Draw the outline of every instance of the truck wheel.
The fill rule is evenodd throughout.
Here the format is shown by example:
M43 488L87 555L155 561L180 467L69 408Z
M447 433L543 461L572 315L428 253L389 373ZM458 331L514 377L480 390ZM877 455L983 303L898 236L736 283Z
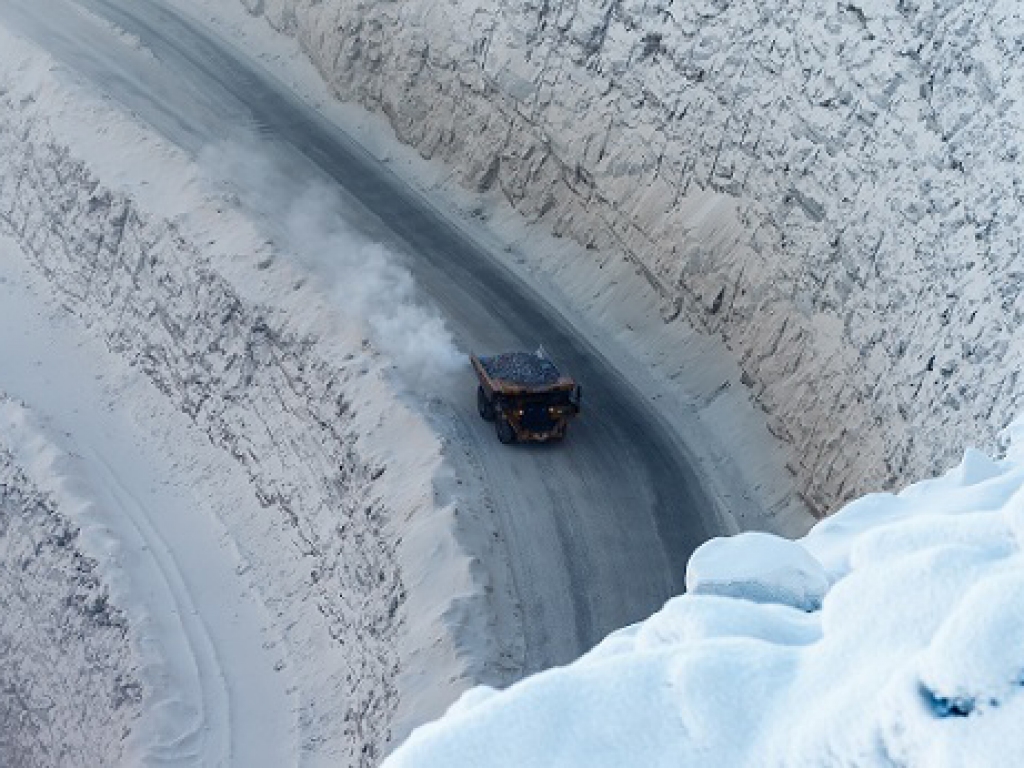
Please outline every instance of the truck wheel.
M496 420L496 431L499 441L504 444L511 444L515 442L516 436L513 427L504 415L499 415Z
M481 417L486 421L493 421L495 418L495 412L493 404L488 400L482 387L478 387L477 394L477 399L478 411Z

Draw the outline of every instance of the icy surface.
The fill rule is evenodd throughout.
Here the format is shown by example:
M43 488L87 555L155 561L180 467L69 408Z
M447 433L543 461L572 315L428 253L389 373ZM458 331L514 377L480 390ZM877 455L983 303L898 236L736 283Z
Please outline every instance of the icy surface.
M727 539L717 538L707 542L697 549L689 560L686 571L686 587L689 594L721 595L746 599L756 602L772 602L791 606L800 610L811 611L819 609L828 587L828 582L823 567L798 544L774 535L757 532L746 532Z
M678 314L725 337L743 367L742 381L769 411L773 432L791 446L789 460L807 499L822 512L868 490L887 489L940 471L970 442L987 449L1021 404L1020 265L1022 82L1018 43L1024 24L1016 0L905 3L889 0L811 6L787 0L687 3L642 0L541 3L530 0L381 3L308 0L242 0L248 8L297 38L337 93L386 114L402 140L450 164L467 187L507 200L528 218L579 241L602 269L625 259L660 291L668 318Z
M857 499L793 544L749 535L712 543L695 554L687 579L699 592L675 598L649 620L609 636L600 646L569 667L545 672L503 691L471 690L437 723L422 727L385 764L388 768L486 766L803 766L1018 766L1024 758L1024 649L1024 456L1018 439L1000 460L970 450L956 468L895 495L877 494ZM825 593L819 609L793 605L794 592L813 597L819 589ZM700 595L709 585L742 583L744 588Z

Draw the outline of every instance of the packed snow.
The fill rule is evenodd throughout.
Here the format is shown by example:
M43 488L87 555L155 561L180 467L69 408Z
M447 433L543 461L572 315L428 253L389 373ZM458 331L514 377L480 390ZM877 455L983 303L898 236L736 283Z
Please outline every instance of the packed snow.
M687 571L688 594L674 599L649 620L611 635L596 649L568 667L543 672L502 692L480 687L465 694L439 722L422 727L384 764L390 768L509 766L766 766L1019 766L1024 757L1024 563L1024 419L1007 430L1008 449L998 460L968 449L959 465L940 477L917 483L896 494L871 494L854 501L795 543L762 534L711 540L694 554Z
M703 482L721 502L720 524L732 531L754 526L787 536L802 535L809 526L808 506L793 480L798 471L785 443L766 426L765 413L752 399L742 370L723 341L684 322L665 322L677 316L677 307L668 306L641 266L609 250L595 260L592 252L541 222L522 215L498 189L482 192L476 184L466 184L458 169L463 158L425 151L392 123L393 110L378 113L374 98L339 102L336 95L352 96L338 80L327 74L317 45L332 43L326 34L307 41L302 30L325 22L338 9L325 3L283 24L286 34L270 32L265 15L251 16L239 5L208 0L173 0L174 5L246 49L382 162L417 189L463 229L488 246L518 278L567 314L619 369L628 370L632 381L654 401L675 430L703 448L690 457ZM694 236L718 241L718 219L697 205ZM422 31L418 21L406 18L403 29L411 38ZM272 24L277 11L265 4ZM395 44L402 47L407 39L395 37ZM427 114L423 129L433 128Z

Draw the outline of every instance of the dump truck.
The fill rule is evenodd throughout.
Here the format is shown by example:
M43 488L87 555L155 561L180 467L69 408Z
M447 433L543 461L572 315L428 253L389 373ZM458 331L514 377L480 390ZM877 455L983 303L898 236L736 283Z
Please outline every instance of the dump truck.
M487 356L470 355L471 362L478 377L477 402L479 414L485 420L494 422L499 441L506 444L517 442L541 442L564 438L570 419L580 413L581 387L570 377L563 375L555 365L542 351L534 352L510 352Z

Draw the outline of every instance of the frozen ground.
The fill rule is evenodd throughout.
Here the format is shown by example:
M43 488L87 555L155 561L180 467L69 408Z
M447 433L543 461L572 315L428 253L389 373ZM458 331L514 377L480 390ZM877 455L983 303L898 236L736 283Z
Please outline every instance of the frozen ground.
M713 540L696 552L687 569L688 595L674 599L649 620L611 635L598 648L567 667L538 674L500 693L480 687L466 694L439 722L422 727L384 764L390 768L569 766L821 766L1017 767L1024 758L1024 675L1020 640L1024 631L1024 428L1017 423L1005 458L994 460L972 449L946 475L916 484L895 495L873 494L856 500L794 542L759 533Z
M103 578L106 565L82 554L76 506L69 510L49 492L55 478L49 470L58 453L31 425L31 417L25 409L0 392L0 540L4 557L0 566L0 657L0 765L31 766L117 764L123 755L122 739L131 731L141 710L142 691L138 670L126 644L127 625L125 615L113 602ZM5 308L12 297L10 270L4 270L0 280ZM5 260L11 255L6 243L1 243L0 254ZM7 362L18 359L5 354Z
M1021 457L1014 453L996 463L969 451L962 464L945 476L893 495L868 496L854 503L797 544L750 535L715 542L697 553L687 579L693 595L670 602L659 616L613 637L578 664L524 681L503 695L480 689L468 694L439 725L420 730L393 759L394 765L674 765L687 758L696 765L1017 765L1024 748L1016 738L1015 719L1020 716L1020 660L1018 651L1004 652L1019 632L1020 610L1013 583L1019 570ZM874 464L886 483L902 474L933 466L959 449L959 443L977 433L988 445L1016 400L1013 371L977 354L977 345L964 358L974 366L967 374L991 386L1003 416L992 419L985 398L975 399L971 385L957 383L958 369L954 364L933 379L934 359L918 370L907 348L896 345L900 383L876 378L885 343L872 341L869 364L852 362L852 375L867 372L878 403L868 397L865 411L876 420L885 409L896 408L896 438L886 443L881 431L831 433L819 414L794 397L805 421L797 428L822 439L821 452L802 467L824 482L812 488L821 504L866 481L850 480L868 464L854 465L853 457ZM423 151L468 157L464 135L452 127L450 103L441 98L425 107L411 98L419 83L452 85L458 97L494 102L494 92L471 76L452 75L451 61L503 61L487 43L502 26L485 7L473 17L482 45L473 44L476 60L458 46L474 42L453 24L440 29L429 14L464 13L447 8L384 7L382 23L373 16L357 35L307 37L313 57L331 72L334 65L364 67L371 81L364 94L371 103L383 103L394 121L414 134ZM913 156L888 141L905 127L910 99L884 94L896 117L887 114L873 91L888 65L877 63L902 22L886 4L840 10L850 19L784 17L778 57L756 62L772 75L803 66L803 76L829 78L834 72L831 59L816 65L813 54L845 35L844 24L862 25L867 31L840 54L854 56L853 83L843 82L876 106L864 130L883 140L865 161L891 164ZM918 229L905 227L902 203L913 205L899 190L902 180L872 186L879 178L868 168L857 201L871 210L851 231L852 246L839 261L848 268L820 296L826 310L831 289L881 288L859 271L859 257L879 258L878 240L860 227L893 214L900 221L891 269L920 279L918 301L902 301L897 290L898 313L908 313L927 325L934 299L926 264L917 266L906 243L928 242L934 231L962 230L963 221L930 219ZM765 333L777 343L746 362L772 381L781 381L781 398L795 382L844 417L856 410L847 360L831 359L842 387L790 375L814 358L796 326L751 322L749 334ZM924 35L934 35L938 57L948 56L953 66L942 70L949 87L972 65L959 57L954 27L970 36L976 31L953 23L972 11L955 6L899 6L906 19ZM557 55L536 63L541 76L517 81L507 68L499 86L507 86L514 102L532 98L541 114L551 103L542 94L557 94L561 83L574 83ZM729 201L718 193L690 197L685 208L712 251L731 240ZM802 248L815 238L819 200L798 187L783 197L781 211L768 224L796 234ZM772 160L791 152L811 165L796 165L794 175L812 186L829 174L836 154L815 152L813 145L828 138L806 126ZM260 4L277 15L280 26L302 36L325 18L337 20L331 5ZM728 187L740 163L749 126L721 126L723 166L702 168L713 187L717 173ZM983 249L993 257L986 269L973 273L968 292L988 309L990 276L1013 265L1014 254L982 231ZM724 112L751 94L784 106L800 77L773 80L779 90L748 89L735 67L720 70L737 89L737 100L719 104ZM937 406L959 412L960 396L968 397L969 415L915 423L910 405L901 411L899 388L928 392L922 411ZM616 5L592 30L612 29L621 51L637 18ZM694 7L701 22L720 26L741 22L750 8ZM946 351L962 326L956 326L956 309L935 313L951 329L916 335L911 344L941 340ZM736 66L746 44L718 47L719 38L692 45L691 58L722 53ZM966 172L969 193L985 196L988 183L1003 179L998 173L986 177L989 157ZM441 35L456 27L461 42L418 49L415 44L423 28ZM553 147L513 159L511 176L541 168ZM584 12L570 17L574 26L551 26L549 35L574 37L596 19ZM664 62L668 67L680 59L654 46L655 57L632 59L637 73ZM708 290L702 311L715 317L728 305L719 285ZM423 63L396 78L389 69L405 52ZM523 173L511 186L513 198L538 177L543 190L551 177ZM914 82L916 58L909 73L897 66L889 83L897 89ZM354 59L324 55L358 39L365 46ZM643 120L621 126L620 146L632 147ZM715 280L714 253L697 254L683 269L708 267ZM636 186L636 168L620 165L611 175L624 177L623 188ZM470 167L470 180L490 178L494 163ZM789 180L787 167L765 187L753 191L769 199L779 179ZM946 134L942 151L954 157L964 145ZM883 315L889 295L879 289L874 310L854 310ZM700 99L693 121L704 120L714 98ZM840 123L861 121L858 103ZM511 59L531 48L510 46L503 53ZM918 168L913 160L899 168L900 179ZM827 327L819 340L827 347L837 340ZM435 122L423 120L423 112L449 113ZM630 100L612 88L611 100L623 105ZM921 328L915 319L888 329ZM742 28L757 36L765 27L756 23ZM502 174L510 152L504 144L500 153ZM800 108L779 115L800 121ZM656 100L642 106L657 111L666 105ZM807 701L822 702L809 716ZM664 272L671 274L677 264L667 261ZM825 101L821 115L837 106ZM961 296L944 294L955 306ZM554 223L574 227L565 217Z
M477 679L506 680L518 671L568 660L612 629L646 615L681 588L686 549L707 535L699 527L711 520L727 529L760 524L788 532L807 525L763 425L748 432L738 427L758 424L759 418L727 380L738 375L722 362L723 351L694 333L684 354L692 365L672 371L673 380L650 381L628 352L657 358L674 338L639 343L661 320L642 280L615 268L615 291L606 291L596 270L584 271L566 287L573 295L543 294L584 332L569 329L566 319L505 277L477 296L445 275L432 275L431 296L444 298L457 317L460 342L495 349L555 338L574 357L571 370L588 371L588 400L594 407L566 449L550 455L522 450L513 465L472 413L472 383L464 393L452 385L448 403L425 399L434 426L441 430L447 467L433 477L434 502L459 530L460 544L477 560L462 560L453 548L453 582L439 577L428 546L411 555L411 574L430 566L430 578L408 578L409 605L443 606L454 593L459 607L439 613L412 611L410 623L456 627L462 658ZM346 226L346 205L326 187L302 181L309 164L284 151L275 163L237 142L213 141L246 126L291 142L328 167L336 159L325 148L322 117L282 95L265 73L241 68L225 51L147 6L126 11L100 1L89 5L131 27L130 35L74 5L41 14L36 4L12 3L9 8L55 55L150 122L216 176L225 172L232 183L197 196L188 165L177 164L178 153L151 136L124 135L107 113L88 105L84 114L111 125L100 134L73 132L72 155L86 158L86 171L114 181L136 204L145 228L171 216L175 242L201 265L226 278L230 291L286 303L285 316L321 343L334 332L308 301L309 291L330 295L331 312L364 327L372 346L398 365L396 381L406 387L423 360L443 360L450 347L435 317L418 310L406 273L389 260L388 247L370 246L355 234L373 221ZM454 228L427 205L412 209L425 231L427 246L446 254L445 242L467 251L467 238L448 235ZM510 244L478 227L472 231L528 278L536 263L527 261L533 243ZM190 409L216 403L220 387L237 385L229 378L215 378L181 401ZM699 445L698 474L713 487L709 504L699 499L684 453ZM434 472L432 447L408 439L408 451L422 455L427 473ZM579 307L583 293L599 297L596 325ZM260 224L242 237L237 230L239 210L253 214ZM439 667L413 642L414 669ZM94 223L71 206L59 213L75 218L71 231ZM431 690L433 712L449 694L446 686L422 686ZM181 280L205 285L208 275L181 270ZM203 380L206 358L190 362L190 376ZM428 542L446 526L415 526ZM522 333L510 332L526 316L540 319ZM262 38L245 39L247 49L259 50L268 33L262 26ZM176 299L176 313L187 312L189 289ZM304 509L318 497L305 495L290 510ZM251 404L243 403L223 418L234 419ZM372 683L389 685L396 668ZM188 263L189 257L173 253L170 264ZM711 420L720 433L705 443ZM412 588L422 589L427 601L418 604ZM501 560L513 551L511 575ZM468 255L486 262L481 247ZM36 187L44 173L27 174ZM543 276L527 281L536 291ZM67 178L89 184L76 172ZM127 154L135 170L120 162ZM154 157L168 159L151 169Z

